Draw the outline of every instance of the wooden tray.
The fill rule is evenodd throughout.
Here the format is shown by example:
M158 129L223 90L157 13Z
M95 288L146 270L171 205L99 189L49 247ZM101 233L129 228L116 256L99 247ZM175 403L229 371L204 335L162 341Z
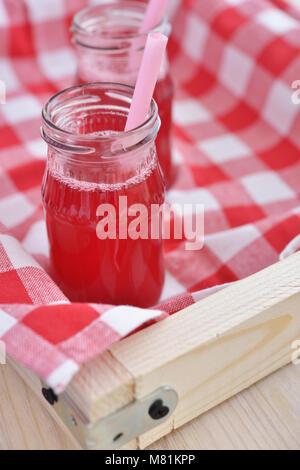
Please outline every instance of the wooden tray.
M291 257L229 287L128 338L113 346L109 351L86 364L54 405L53 410L86 448L104 448L143 449L150 444L259 380L291 361L296 351L294 341L300 340L300 252ZM40 380L32 373L10 360L19 373L38 395L42 397ZM155 420L148 412L156 404L153 416L165 415ZM174 412L172 411L178 396L178 402ZM169 408L169 413L165 414L165 408Z

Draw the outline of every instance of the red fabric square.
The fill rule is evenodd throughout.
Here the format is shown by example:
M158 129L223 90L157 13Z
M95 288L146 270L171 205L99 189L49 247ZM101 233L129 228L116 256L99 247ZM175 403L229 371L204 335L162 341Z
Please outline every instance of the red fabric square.
M290 241L300 233L300 220L298 216L294 215L273 226L268 231L264 233L264 237L275 250L279 253L284 250L284 249Z
M165 240L164 243L164 248L165 254L166 254L175 250L179 247L182 242L182 240L179 240L171 239L169 240Z
M195 292L202 289L215 286L221 284L229 282L232 282L237 280L237 276L226 266L222 266L221 268L216 271L213 275L207 278L199 283L196 284L189 289L190 292Z
M174 129L174 135L175 137L184 141L188 143L193 143L193 140L187 134L182 127L176 126L175 124Z
M221 168L215 165L207 167L191 166L190 168L192 172L195 182L197 186L205 186L229 179L227 175L221 170Z
M24 191L36 187L40 186L45 168L45 161L33 161L27 164L19 166L9 171L9 175L11 179L15 185L19 190Z
M202 67L197 68L197 73L193 79L183 84L183 88L187 91L187 93L192 95L198 97L206 93L211 90L216 83L216 76L211 73L206 69Z
M224 212L231 226L231 227L235 227L250 223L252 223L262 219L265 217L265 213L263 211L259 206L254 205L252 206L240 206L228 208L224 208Z
M45 81L44 82L32 83L31 82L28 86L28 90L29 88L30 92L36 95L40 95L49 96L53 95L59 91L58 87L54 86L51 82Z
M242 101L237 104L237 106L228 113L227 113L218 118L227 128L233 132L241 130L246 128L252 125L259 117L259 113L243 101Z
M7 125L7 126L0 127L0 148L4 148L12 146L17 145L21 142L20 141L18 137L14 131L13 128Z
M218 15L213 21L211 26L213 30L214 30L225 39L229 39L232 35L236 33L239 28L247 21L247 18L241 15L237 10L237 9L232 7L225 10Z
M75 335L96 320L99 316L95 310L88 305L84 304L76 304L68 305L65 304L61 305L39 307L34 310L23 319L21 322L30 328L45 339L53 344L57 344Z
M289 43L284 40L284 38L278 37L268 44L261 54L257 59L258 63L264 66L269 72L275 76L279 76L289 65L296 56L300 53L300 49L295 47Z
M299 149L292 144L288 139L282 139L276 146L269 149L259 154L259 157L263 159L263 161L273 169L278 170L287 167L296 163L300 160L300 153Z
M172 39L169 43L169 50L168 48L169 56L169 57L172 62L173 57L175 60L176 56L180 53L180 50L181 44L175 41L173 37Z
M32 27L29 23L25 23L27 24L18 25L11 27L10 32L10 53L12 57L15 57L33 56L35 53L34 45L32 35Z
M31 299L28 294L23 284L18 275L16 270L11 270L11 271L0 273L0 304L6 304L23 303L25 304L32 303Z

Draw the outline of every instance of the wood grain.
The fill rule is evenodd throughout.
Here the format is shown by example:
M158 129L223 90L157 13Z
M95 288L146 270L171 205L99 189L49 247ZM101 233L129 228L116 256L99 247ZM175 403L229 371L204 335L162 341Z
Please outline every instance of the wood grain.
M248 449L283 450L300 448L300 366L290 365L285 367L186 425L153 444L148 448L154 450L195 450L199 449L216 450L226 449L244 450ZM32 392L10 365L0 366L0 450L29 449L49 449L66 450L79 448L73 440L68 438L65 433L49 414L47 404L40 401Z
M31 388L25 384L13 367L9 364L0 366L0 450L32 450L77 449L80 447L51 416L48 410L48 405L37 398L32 392Z
M67 392L71 399L74 400L84 414L92 423L133 401L134 397L134 380L130 373L124 368L120 362L115 359L108 350L102 355L83 365L79 374L77 374L68 388Z
M257 450L261 449L274 450L300 449L300 396L299 392L300 378L300 368L293 365L289 365L227 401L181 428L172 432L171 434L151 445L150 449L188 449L219 450L223 449L230 450Z

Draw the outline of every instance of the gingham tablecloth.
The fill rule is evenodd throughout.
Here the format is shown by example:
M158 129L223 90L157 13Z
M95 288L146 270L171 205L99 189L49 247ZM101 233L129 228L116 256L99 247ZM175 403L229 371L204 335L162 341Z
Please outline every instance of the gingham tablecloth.
M229 283L249 275L277 261L282 250L300 231L300 105L292 103L292 83L300 78L300 14L281 0L169 0L174 33L168 47L177 88L177 97L174 111L175 129L175 145L174 158L179 170L175 185L168 193L169 203L203 203L205 207L205 247L199 251L185 251L185 242L167 241L165 254L167 275L161 304L150 310L122 307L70 303L51 279L48 262L48 247L40 195L40 186L45 164L46 148L39 135L41 106L51 95L73 83L75 68L75 54L70 42L69 27L73 14L90 2L83 0L1 0L0 5L0 78L7 86L6 104L0 104L0 338L10 355L40 375L58 393L62 391L82 364L136 329L177 311Z

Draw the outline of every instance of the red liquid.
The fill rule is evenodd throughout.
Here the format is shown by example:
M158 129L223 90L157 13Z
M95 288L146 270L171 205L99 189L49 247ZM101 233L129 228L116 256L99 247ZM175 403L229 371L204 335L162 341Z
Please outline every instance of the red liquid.
M128 196L128 206L137 203L145 204L149 210L148 224L151 222L150 204L162 204L164 200L164 187L161 176L161 171L154 158L144 173L117 187L79 181L61 177L48 169L45 175L42 190L50 248L50 253L55 279L68 298L73 301L101 302L107 304L127 304L142 307L152 306L159 300L164 280L163 246L161 240L133 240L129 238L125 240L100 240L96 234L96 226L100 219L96 215L97 208L101 203L112 204L117 210L117 228L119 221L118 213L119 196ZM128 216L128 224L133 219Z
M158 110L161 121L161 127L156 140L156 145L158 157L166 182L167 187L170 187L174 179L174 168L172 164L172 106L174 94L174 86L170 74L167 74L164 78L159 80L157 83L154 94L154 98L158 106ZM85 79L79 75L77 81L78 84L84 84L91 80L87 78ZM98 78L101 82L101 77Z
M159 114L161 121L161 128L158 134L156 142L158 156L161 167L165 176L167 187L170 187L174 179L174 168L172 164L172 107L174 92L173 82L170 75L166 75L164 79L157 82L154 94L154 98L158 105Z

